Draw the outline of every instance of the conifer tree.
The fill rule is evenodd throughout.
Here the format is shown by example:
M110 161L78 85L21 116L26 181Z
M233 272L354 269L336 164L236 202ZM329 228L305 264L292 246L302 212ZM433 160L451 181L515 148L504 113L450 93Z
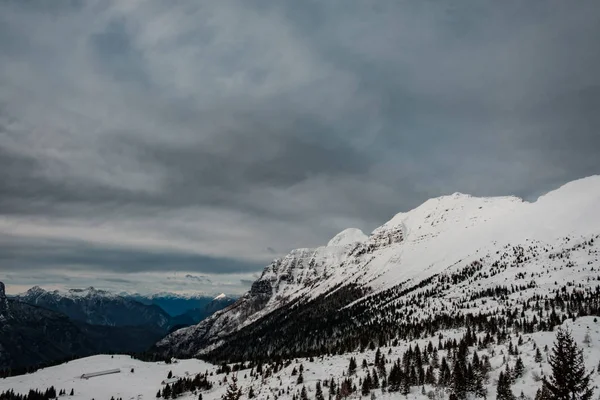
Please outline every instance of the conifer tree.
M315 396L315 400L324 400L324 397L322 389L321 382L319 381L317 381L316 385Z
M362 382L361 392L363 396L367 396L370 392L371 388L371 379L369 373Z
M548 389L551 394L551 400L589 400L592 396L593 390L590 386L590 377L591 373L586 373L582 350L578 347L569 331L559 328L557 332L556 339L551 353L548 357L548 361L552 369L552 374L549 379L544 378L544 384Z
M348 373L349 376L354 374L356 371L357 366L356 361L354 357L351 357L349 362Z
M514 400L515 398L513 392L512 394L510 378L506 376L506 374L501 371L498 379L497 392L496 396L497 400Z
M515 380L516 379L521 378L524 374L525 368L522 360L521 357L518 357L516 362L515 367L513 372Z
M375 388L379 388L379 380L377 372L375 368L373 368L372 371L372 387Z
M222 397L223 400L238 400L241 396L242 395L241 390L237 385L237 378L233 377L230 383L229 384L226 392Z
M536 352L534 357L534 361L537 363L543 362L542 361L542 355L540 349L538 348L540 347L536 348Z
M400 391L403 395L407 396L410 392L410 385L411 387L410 380L410 375L405 373L402 380L400 387Z
M458 399L465 399L467 391L467 383L466 379L461 363L457 360L454 364L452 375L452 392L456 395Z
M537 394L536 392L535 400L550 400L552 395L552 394L549 390L545 385L542 385L542 387L538 389Z
M305 387L303 385L300 396L300 400L308 400L308 397L307 392Z
M437 348L436 347L433 351L431 359L431 366L434 368L439 368L439 357Z

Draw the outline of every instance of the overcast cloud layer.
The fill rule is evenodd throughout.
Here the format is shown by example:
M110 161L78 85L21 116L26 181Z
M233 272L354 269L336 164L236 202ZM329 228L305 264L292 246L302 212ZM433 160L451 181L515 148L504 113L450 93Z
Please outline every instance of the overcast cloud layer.
M358 227L368 232L398 212L413 208L428 198L459 191L476 195L515 195L531 199L570 180L600 172L600 6L597 0L491 1L272 1L4 1L0 4L0 275L14 292L37 283L53 287L94 286L135 291L171 290L240 293L269 260L294 248L321 245L343 228Z

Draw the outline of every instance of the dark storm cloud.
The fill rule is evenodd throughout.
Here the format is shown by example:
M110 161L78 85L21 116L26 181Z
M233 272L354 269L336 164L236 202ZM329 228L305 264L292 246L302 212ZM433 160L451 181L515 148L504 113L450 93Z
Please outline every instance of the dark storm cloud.
M221 258L217 259L195 254L144 251L111 247L99 247L82 242L70 241L21 239L2 235L0 242L0 263L4 271L19 272L45 270L49 268L60 268L75 272L80 271L91 271L98 269L108 272L130 273L143 272L160 272L193 271L220 274L236 273L258 269L260 265ZM198 280L202 277L187 274L186 279ZM211 280L203 276L203 281L210 284Z
M572 179L600 173L600 50L600 8L596 2L531 1L381 2L374 4L361 1L289 2L62 2L58 4L7 1L0 5L0 187L0 230L13 239L3 239L4 262L12 266L73 265L104 271L185 271L203 273L252 271L292 247L320 245L339 230L353 225L368 231L398 212L410 209L430 197L459 191L479 195L518 195L530 200ZM45 240L70 243L40 245Z

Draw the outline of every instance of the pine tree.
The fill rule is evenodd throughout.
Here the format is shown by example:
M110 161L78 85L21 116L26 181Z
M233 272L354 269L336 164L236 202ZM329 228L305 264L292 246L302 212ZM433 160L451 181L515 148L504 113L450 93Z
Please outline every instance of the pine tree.
M162 397L162 394L160 389L159 389L156 395L156 398L158 398Z
M248 398L251 399L255 397L255 395L253 387L251 386L248 393Z
M484 380L481 372L479 371L476 373L474 391L476 396L479 397L486 398L487 394L487 390L484 384Z
M380 384L379 385L379 380L377 372L375 368L373 368L372 371L372 387L375 388L379 388Z
M466 378L461 364L458 359L454 364L452 375L452 392L456 395L458 399L465 399L467 391L467 383Z
M551 393L552 400L589 400L592 396L593 390L590 386L590 374L586 373L582 350L579 349L569 331L559 328L557 332L556 339L551 353L548 357L548 361L552 369L552 376L548 379L544 378L544 384Z
M450 382L450 378L451 374L445 357L443 357L442 360L441 366L439 372L438 380L438 384L442 385L443 386L448 386Z
M308 397L307 392L305 387L303 385L300 396L300 400L308 400Z
M540 349L538 348L540 347L536 348L536 351L534 359L535 362L538 363L542 362L542 355Z
M552 395L552 394L545 385L541 385L543 386L539 389L538 390L535 397L535 400L550 400Z
M436 369L439 368L439 357L437 348L433 350L433 351L431 359L431 366Z
M516 379L520 378L524 375L525 369L523 362L521 358L522 357L518 357L516 362L515 367L513 372L515 380Z
M394 392L399 390L403 379L403 376L399 362L395 362L390 370L389 376L387 380L387 384L389 385L389 391Z
M370 392L371 388L371 382L370 375L366 375L368 376L363 380L361 390L361 392L363 396L367 396Z
M400 387L400 391L403 395L407 396L410 392L410 378L409 374L405 373L402 380Z
M357 366L356 361L354 357L351 357L350 360L348 370L348 374L349 376L354 374L356 371Z
M241 390L237 385L237 380L234 376L229 384L226 392L222 397L223 400L238 400L241 396L242 395Z
M315 396L315 400L324 400L324 397L320 381L317 381L316 385Z
M167 374L167 379L171 379L173 375L172 371L169 371L168 376Z
M513 392L512 394L510 379L505 373L501 371L498 379L497 392L496 396L497 400L514 400L515 398Z
M168 383L163 390L162 393L163 398L165 399L169 399L171 396L171 387Z

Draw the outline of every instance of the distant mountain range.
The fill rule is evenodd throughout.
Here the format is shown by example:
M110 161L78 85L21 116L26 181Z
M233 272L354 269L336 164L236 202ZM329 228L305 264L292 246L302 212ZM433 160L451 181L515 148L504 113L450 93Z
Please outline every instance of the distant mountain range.
M176 329L197 323L214 312L226 307L235 300L225 296L209 297L203 296L192 302L192 295L186 299L181 296L170 294L144 297L137 295L120 295L90 287L85 289L73 289L66 291L47 291L37 286L30 289L25 293L9 298L5 294L4 286L0 281L0 369L7 367L24 367L76 357L100 353L142 352L168 333ZM169 304L169 299L176 303L180 299L201 307L187 307L182 314L172 316L155 303Z
M65 292L55 291L47 291L37 286L30 289L25 293L14 297L15 300L62 313L74 320L94 325L111 326L147 326L158 331L168 331L172 324L171 316L158 306L144 304L135 300L91 287L84 289L72 289Z
M123 294L121 295L147 305L157 305L173 317L179 317L180 321L184 321L188 318L196 323L213 314L214 312L226 307L235 302L236 298L223 294L217 296L197 295L186 295L164 292L150 295L132 294Z

